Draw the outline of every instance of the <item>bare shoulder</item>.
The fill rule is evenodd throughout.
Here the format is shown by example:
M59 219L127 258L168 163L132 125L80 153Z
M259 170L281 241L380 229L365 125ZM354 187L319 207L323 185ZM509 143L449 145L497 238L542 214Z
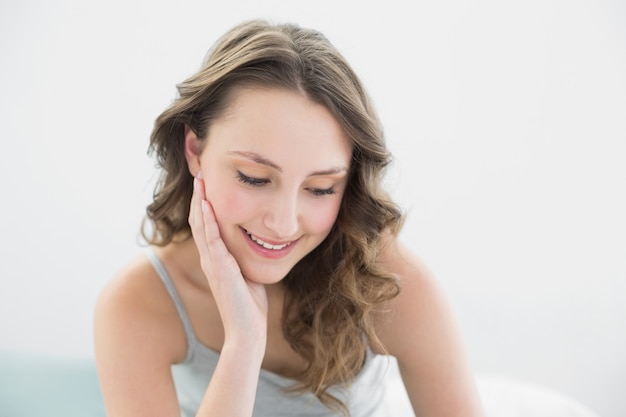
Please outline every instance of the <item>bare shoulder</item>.
M461 416L482 416L481 408L470 367L466 357L458 329L450 307L433 274L421 259L417 256L404 244L396 240L391 240L381 254L380 260L382 267L398 276L400 285L400 294L388 303L378 317L377 333L382 344L388 353L396 357L405 387L408 393L416 415Z
M94 330L95 352L98 375L108 416L144 415L157 416L179 415L174 385L171 373L171 364L183 360L186 344L183 328L178 319L175 307L159 277L147 258L141 254L123 268L105 285L97 301L94 318Z
M378 332L389 353L399 358L414 356L417 347L427 345L423 340L432 340L437 337L438 332L446 333L450 336L455 335L454 323L448 303L433 273L423 260L419 257L405 244L397 239L391 239L384 248L379 259L383 268L397 276L399 281L400 291L399 295L388 303L380 316Z
M150 262L145 255L141 254L119 270L103 288L98 298L95 310L95 326L96 349L102 349L110 352L120 350L110 343L114 341L122 342L129 350L136 344L138 349L145 345L160 346L158 353L174 361L182 359L184 355L184 333L174 305L167 291Z
M420 258L402 241L394 237L390 237L384 246L379 257L379 260L384 269L398 275L402 286L411 285L411 286L418 285L429 286L435 283L434 276L424 261Z

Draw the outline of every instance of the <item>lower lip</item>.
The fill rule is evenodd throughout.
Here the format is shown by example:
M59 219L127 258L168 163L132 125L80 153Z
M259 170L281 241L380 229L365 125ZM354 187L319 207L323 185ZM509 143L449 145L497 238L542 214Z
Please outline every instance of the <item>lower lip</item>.
M265 258L274 259L279 259L284 257L288 255L291 251L295 245L297 241L291 243L280 250L276 250L268 249L254 242L244 229L241 229L245 239L252 250L256 253Z

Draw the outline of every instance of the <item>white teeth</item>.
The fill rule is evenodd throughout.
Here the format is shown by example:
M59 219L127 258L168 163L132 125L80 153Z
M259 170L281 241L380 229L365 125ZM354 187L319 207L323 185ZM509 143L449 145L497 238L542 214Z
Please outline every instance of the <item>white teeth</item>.
M290 243L285 244L281 245L274 245L267 243L248 232L246 230L246 232L251 239L252 240L259 245L267 249L274 250L280 250L288 246Z

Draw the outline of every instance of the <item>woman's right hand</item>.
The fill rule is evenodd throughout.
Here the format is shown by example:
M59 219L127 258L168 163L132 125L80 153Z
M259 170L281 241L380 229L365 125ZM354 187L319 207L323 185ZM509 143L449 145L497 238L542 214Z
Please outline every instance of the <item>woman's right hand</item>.
M202 269L207 279L220 314L225 333L225 343L232 342L238 344L246 342L252 343L264 351L267 333L267 319L268 305L267 296L264 285L248 281L242 276L239 266L222 239L213 209L205 195L204 181L198 176L194 181L194 188L190 207L189 222L193 236L200 255Z
M189 221L194 239L200 255L201 265L219 312L225 333L224 344L220 352L220 357L198 412L196 416L209 416L222 415L248 417L252 415L260 370L265 351L267 339L267 322L268 304L267 295L264 285L245 280L235 259L229 251L221 237L215 214L205 195L204 180L195 177L193 194L190 208Z

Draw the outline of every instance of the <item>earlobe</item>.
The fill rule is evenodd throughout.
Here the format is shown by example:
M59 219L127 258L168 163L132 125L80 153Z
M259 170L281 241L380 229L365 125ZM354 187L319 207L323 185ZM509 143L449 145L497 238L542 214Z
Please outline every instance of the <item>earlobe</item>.
M201 147L201 143L196 134L188 125L185 125L184 138L185 136L185 155L187 162L188 168L191 175L194 176L200 171L201 164L200 163Z

